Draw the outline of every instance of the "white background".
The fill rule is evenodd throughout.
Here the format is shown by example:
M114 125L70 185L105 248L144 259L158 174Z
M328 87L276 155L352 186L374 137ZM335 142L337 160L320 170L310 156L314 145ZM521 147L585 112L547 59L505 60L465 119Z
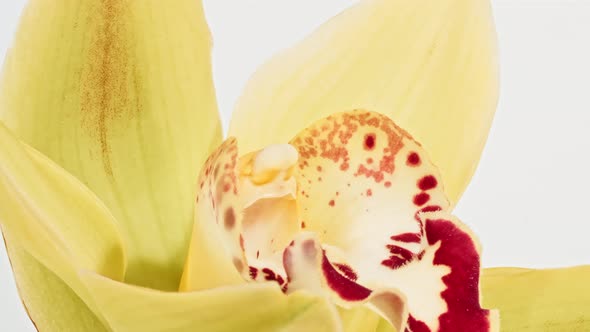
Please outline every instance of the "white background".
M484 246L484 266L555 267L590 263L590 214L584 211L590 208L589 196L590 182L590 121L590 0L569 1L565 0L496 0L493 4L500 44L502 72L501 99L493 127L477 173L455 212L477 232ZM232 107L249 75L266 59L279 50L289 46L326 20L354 2L350 0L204 0L215 43L214 56L215 81L224 124L227 128ZM0 251L0 331L35 331L19 302L3 245ZM10 44L24 0L2 0L0 4L0 59Z

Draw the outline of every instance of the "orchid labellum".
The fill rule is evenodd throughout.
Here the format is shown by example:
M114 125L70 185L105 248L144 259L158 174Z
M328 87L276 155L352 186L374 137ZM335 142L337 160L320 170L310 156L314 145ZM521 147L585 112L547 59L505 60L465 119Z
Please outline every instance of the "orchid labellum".
M486 139L497 102L497 73L495 34L488 0L363 0L333 19L297 45L267 62L251 79L235 109L227 140L223 141L211 77L210 37L200 2L195 0L31 0L24 14L14 45L5 62L0 90L0 222L19 291L28 312L38 331L324 331L397 332L580 331L590 329L588 267L557 270L481 269L479 242L467 226L451 213L472 175Z

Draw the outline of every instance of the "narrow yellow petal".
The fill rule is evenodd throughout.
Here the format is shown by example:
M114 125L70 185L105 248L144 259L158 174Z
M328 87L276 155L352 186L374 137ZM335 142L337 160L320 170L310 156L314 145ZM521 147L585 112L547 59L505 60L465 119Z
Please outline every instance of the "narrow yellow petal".
M24 302L36 303L39 298L46 299L55 297L60 290L59 283L39 283L36 288L27 287L28 279L41 279L47 274L43 268L35 269L35 265L42 266L56 275L54 279L61 280L85 301L92 310L96 310L96 306L88 296L86 288L81 284L76 271L80 269L87 269L116 280L124 280L126 261L122 239L116 227L116 221L104 205L97 197L75 178L39 152L21 143L0 123L0 224L7 239L8 254L17 253L15 257L10 256L18 266L23 260L20 253L25 252L33 256L28 260L37 263L30 266L32 275L21 271L28 269L28 265L16 272L17 283L29 290L21 293ZM20 281L20 276L26 279Z
M11 237L29 253L62 278L66 275L71 276L71 270L79 268L88 269L117 280L123 280L126 262L123 245L113 217L97 197L72 176L40 153L22 144L0 123L0 225Z
M0 94L0 119L22 139L72 173L101 198L116 217L129 249L129 270L125 280L129 282L164 289L176 289L181 275L192 223L196 176L210 149L220 142L221 134L211 76L210 57L211 40L200 0L94 0L80 1L58 0L31 0L24 12L13 47L6 59Z
M53 273L28 254L23 249L16 246L7 244L8 251L12 268L16 281L19 293L30 317L38 331L49 332L77 331L96 332L105 332L109 331L78 296L74 293L72 289Z
M536 270L513 268L494 268L484 270L482 277L482 293L484 305L499 309L501 316L501 327L503 332L557 332L590 331L590 265L570 268L545 270Z
M353 7L334 18L294 47L274 57L256 73L246 87L237 104L230 127L230 135L237 137L244 151L256 150L268 144L284 142L311 123L332 113L359 108L369 109L386 114L423 144L442 173L445 186L452 204L456 203L472 176L484 145L497 103L497 72L495 36L489 0L455 0L433 1L397 0L363 0Z
M267 332L282 331L287 332L310 331L318 332L339 331L341 327L336 309L325 299L304 293L299 293L288 296L284 295L276 284L268 283L218 288L205 291L185 293L167 293L116 282L93 274L81 274L83 279L115 331L123 332L158 332L162 331L173 332L205 331L210 332L229 332L238 331Z

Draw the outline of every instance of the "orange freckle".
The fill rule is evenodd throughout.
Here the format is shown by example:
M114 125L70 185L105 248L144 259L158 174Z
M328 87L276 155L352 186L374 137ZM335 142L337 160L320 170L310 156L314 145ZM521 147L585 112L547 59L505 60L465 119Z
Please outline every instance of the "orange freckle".
M318 180L320 182L322 182L322 177L318 177L317 181Z
M334 200L330 200L329 203L329 205L333 207L334 205L335 207L335 201Z
M384 186L388 188L391 187L392 183L390 181L386 181L384 184Z
M306 226L305 222L303 220L301 223L301 228L305 228Z
M367 158L366 162L368 163L366 164L372 164L373 163L373 159L371 158Z
M321 166L317 166L317 168L316 168L318 172L321 172L322 171L322 167Z
M336 196L339 196L339 192L336 192Z
M372 196L372 190L371 189L367 189L366 194L369 198L370 197Z

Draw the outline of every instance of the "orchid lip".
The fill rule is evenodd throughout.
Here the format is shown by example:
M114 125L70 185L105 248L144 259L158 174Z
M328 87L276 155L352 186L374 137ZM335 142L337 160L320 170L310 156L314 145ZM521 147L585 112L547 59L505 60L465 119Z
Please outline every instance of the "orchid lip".
M237 158L237 141L229 139L207 162L204 172L204 188L199 196L198 211L210 211L221 231L220 240L227 241L221 250L244 279L255 282L275 282L287 296L302 290L331 299L333 303L345 308L364 305L374 310L400 331L453 331L458 326L471 326L473 331L492 331L494 313L480 307L478 283L480 270L478 245L472 233L462 224L447 212L449 205L444 193L442 180L420 145L388 118L378 113L357 110L333 115L310 126L288 144L273 145ZM460 313L470 312L469 316Z

